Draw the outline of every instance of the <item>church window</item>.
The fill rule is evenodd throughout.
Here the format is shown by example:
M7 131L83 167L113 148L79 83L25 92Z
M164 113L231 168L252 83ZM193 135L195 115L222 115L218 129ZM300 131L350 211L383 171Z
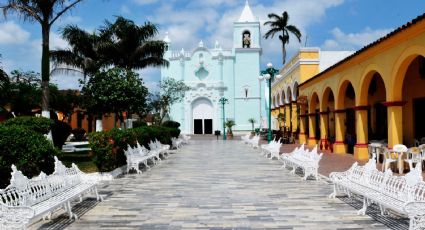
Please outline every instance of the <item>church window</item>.
M248 31L244 31L242 37L242 47L245 48L250 48L251 46L251 33Z

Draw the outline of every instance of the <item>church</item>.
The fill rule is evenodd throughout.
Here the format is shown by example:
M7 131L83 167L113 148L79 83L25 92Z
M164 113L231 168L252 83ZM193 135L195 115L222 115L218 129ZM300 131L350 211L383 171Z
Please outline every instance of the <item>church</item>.
M223 107L219 100L224 97L229 101L224 106L225 121L232 120L237 124L231 130L236 131L251 131L252 125L249 121L252 117L256 122L255 127L259 127L261 115L265 111L264 88L258 78L260 71L260 57L262 52L261 43L260 22L253 14L247 1L238 21L233 23L233 47L228 49L222 48L217 40L213 48L206 47L202 41L191 51L181 50L173 50L172 42L167 34L163 41L169 46L163 57L170 62L168 67L161 68L161 79L170 78L184 81L190 88L182 102L172 105L169 118L180 123L182 132L190 134L211 134L216 130L220 130L223 134Z

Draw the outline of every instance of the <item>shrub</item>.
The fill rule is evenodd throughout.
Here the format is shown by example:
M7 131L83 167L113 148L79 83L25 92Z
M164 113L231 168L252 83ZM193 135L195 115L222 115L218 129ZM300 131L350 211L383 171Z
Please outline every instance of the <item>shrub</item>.
M20 117L16 117L12 119L7 120L1 124L4 126L23 126L36 132L43 134L48 134L54 125L54 121L50 119L42 117L21 116Z
M147 123L143 121L134 121L133 124L133 128L135 128L147 126Z
M168 120L170 121L166 121L162 123L162 126L172 128L176 128L177 130L180 126L180 123L179 122Z
M143 127L123 130L117 129L113 129L107 132L101 132L91 133L88 135L89 139L89 143L92 150L94 162L101 172L109 171L126 164L126 158L124 152L127 148L128 145L134 147L137 142L147 147L149 142L156 139L165 144L171 144L171 137L177 137L180 133L179 129L157 126L145 126Z
M9 125L0 125L0 187L3 188L8 185L11 175L11 165L14 164L29 178L36 176L42 171L48 174L53 172L54 168L54 160L53 156L58 153L51 143L42 135L21 125Z
M74 140L77 141L83 141L85 136L86 132L83 128L76 128L72 130L72 134L74 135Z
M71 129L70 125L65 122L57 120L56 119L54 125L52 128L52 136L54 145L59 149L62 149L62 147L68 137L71 133Z

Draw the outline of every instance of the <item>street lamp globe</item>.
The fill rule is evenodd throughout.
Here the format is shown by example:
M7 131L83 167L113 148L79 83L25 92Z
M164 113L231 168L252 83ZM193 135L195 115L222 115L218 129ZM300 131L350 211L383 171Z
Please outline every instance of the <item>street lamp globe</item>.
M273 66L273 64L272 63L268 63L267 66L268 68L272 68Z
M267 74L263 77L267 80L269 80L271 77L271 75L269 74Z
M276 75L277 80L278 79L282 78L282 75L278 74L279 75Z
M257 78L261 81L264 80L264 76L262 75L261 75Z

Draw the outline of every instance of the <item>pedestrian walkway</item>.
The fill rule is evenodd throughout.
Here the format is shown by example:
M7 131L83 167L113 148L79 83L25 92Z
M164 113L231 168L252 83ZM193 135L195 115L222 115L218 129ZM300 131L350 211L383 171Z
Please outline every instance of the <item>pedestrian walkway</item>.
M74 211L81 216L78 221L68 220L67 215L62 215L49 222L36 224L33 228L50 229L176 229L387 229L388 227L368 216L358 216L354 208L355 204L349 204L339 199L331 199L327 197L332 191L332 187L325 181L301 181L300 175L291 175L287 169L281 169L279 161L272 161L260 156L257 151L252 149L238 141L196 140L183 147L181 152L174 154L158 166L143 174L130 174L100 187L101 193L106 196L104 201L99 203L93 200L87 200L76 206Z

